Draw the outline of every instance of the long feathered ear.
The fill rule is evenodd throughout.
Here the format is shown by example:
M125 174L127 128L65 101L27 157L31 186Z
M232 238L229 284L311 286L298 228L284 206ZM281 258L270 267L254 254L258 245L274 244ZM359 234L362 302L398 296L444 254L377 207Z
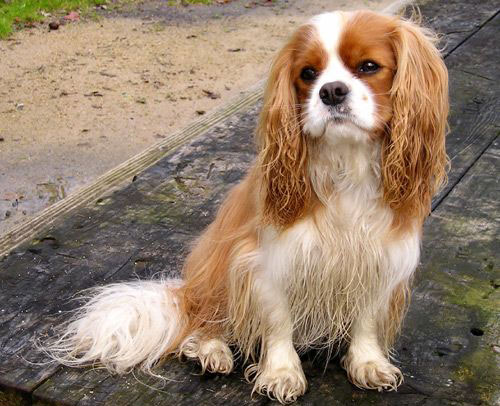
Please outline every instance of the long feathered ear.
M295 45L300 34L300 30L281 51L273 64L264 97L264 103L257 132L259 148L259 163L262 175L264 197L264 217L266 222L279 226L289 225L302 216L311 196L311 187L307 174L307 146L301 130L299 119L300 108L293 82L292 71L293 56Z
M390 124L390 132L384 142L382 156L382 169L384 192L384 199L396 213L396 219L403 220L417 217L422 221L430 211L432 196L446 180L447 158L445 148L445 135L447 130L448 102L448 73L440 54L435 45L435 34L409 21L401 20L393 36L394 51L397 59L397 68L391 91L393 110L393 117Z

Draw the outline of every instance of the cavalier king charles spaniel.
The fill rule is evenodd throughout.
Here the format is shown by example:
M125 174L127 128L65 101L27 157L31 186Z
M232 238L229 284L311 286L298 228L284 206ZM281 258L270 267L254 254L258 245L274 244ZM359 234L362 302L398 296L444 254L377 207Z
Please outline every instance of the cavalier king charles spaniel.
M99 287L45 349L54 359L66 365L75 366L100 364L117 374L126 373L137 367L148 373L164 357L172 354L197 360L205 372L228 374L233 370L234 351L247 365L244 376L255 385L253 390L287 404L306 392L307 383L298 355L309 349L340 349L345 353L340 361L351 382L360 388L395 390L402 381L402 372L390 362L390 351L406 311L411 278L418 264L423 223L431 208L431 198L445 180L447 164L445 149L448 107L448 74L431 32L412 21L367 11L319 14L297 30L275 59L268 82L257 132L258 156L245 178L230 191L213 222L198 239L184 265L182 280L137 281Z

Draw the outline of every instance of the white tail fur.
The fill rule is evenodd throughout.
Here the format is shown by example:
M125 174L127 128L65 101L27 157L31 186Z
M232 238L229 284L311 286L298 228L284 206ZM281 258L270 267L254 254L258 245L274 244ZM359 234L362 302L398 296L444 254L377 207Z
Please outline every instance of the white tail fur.
M164 355L166 351L179 334L183 323L178 304L177 289L182 286L182 281L175 279L151 281L139 281L113 284L93 289L88 302L78 309L72 318L60 328L62 333L42 348L51 358L67 366L79 366L101 364L109 370L120 374L129 372L136 366L146 373L154 375L151 369Z

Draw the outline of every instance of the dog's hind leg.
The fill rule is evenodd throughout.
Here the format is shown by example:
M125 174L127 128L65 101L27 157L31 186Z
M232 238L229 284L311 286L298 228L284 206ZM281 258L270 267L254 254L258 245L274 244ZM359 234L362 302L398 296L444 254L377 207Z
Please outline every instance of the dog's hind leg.
M233 369L233 355L227 343L221 337L213 338L206 338L201 336L200 334L195 333L188 336L181 344L179 350L179 355L187 357L187 358L199 361L201 365L203 374L205 371L213 373L229 374Z

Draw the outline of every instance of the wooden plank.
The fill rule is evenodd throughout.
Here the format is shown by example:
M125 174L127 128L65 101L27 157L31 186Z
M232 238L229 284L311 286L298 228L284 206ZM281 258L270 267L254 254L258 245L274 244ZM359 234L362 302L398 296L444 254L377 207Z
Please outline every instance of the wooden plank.
M468 39L492 18L499 9L498 2L491 1L473 0L466 1L462 0L448 0L445 7L443 9L443 3L438 1L424 1L418 2L425 24L431 27L437 32L444 37L444 55L447 56ZM460 15L462 18L455 18ZM411 11L411 7L407 10Z
M59 312L76 306L66 301L80 289L112 281L128 279L135 274L141 277L149 277L159 272L172 275L177 273L190 241L211 219L216 208L230 186L239 180L254 157L252 137L258 105L247 114L240 114L215 127L204 136L181 148L140 175L134 183L93 205L77 210L60 225L52 228L32 243L24 245L0 263L0 385L17 389L19 402L34 390L34 399L40 404L92 405L97 404L121 405L136 404L193 404L194 399L202 404L250 403L250 387L241 381L241 373L237 372L228 378L195 376L196 366L172 361L164 369L167 375L184 383L167 383L168 395L154 391L135 381L133 377L124 378L108 377L105 373L63 369L55 373L58 367L47 365L32 365L23 360L38 362L45 360L32 347L32 338L49 330ZM306 360L305 369L315 393L320 393L333 404L345 404L354 400L376 401L380 404L410 404L427 401L428 395L418 390L421 379L404 388L400 398L352 390L337 364L329 363L325 376L321 375L322 366ZM460 128L449 148L459 151L467 145L467 135L476 127L475 114L465 114L475 97L491 93L491 85L474 78L470 82L458 80L451 86L463 86L467 93L458 92L453 110L452 125ZM453 166L452 175L462 177L483 150L474 148L474 154L463 155L464 165ZM489 124L480 132L481 139L490 142L497 133ZM481 66L489 63L475 46L469 50ZM457 57L457 65L452 68L452 75L460 75L459 69L468 69L465 59ZM492 39L479 37L488 24L474 37L481 44ZM302 404L314 404L316 398L311 397L312 390ZM490 10L493 2L484 2L477 7ZM467 20L470 16L461 14L454 17L459 21ZM445 4L437 2L443 6L440 12L450 16ZM259 399L256 404L268 404L267 399ZM413 332L407 336L410 343L414 339ZM468 41L451 54L458 53ZM471 397L464 397L462 401L470 401Z
M450 93L451 107L450 124L451 132L447 138L447 149L452 169L449 174L449 183L434 200L433 205L434 209L459 181L465 172L490 144L497 133L495 127L498 123L498 115L500 104L498 96L500 92L499 77L495 62L499 60L498 55L497 37L500 30L500 16L497 11L493 17L488 19L489 23L446 58L450 76Z
M497 348L500 331L500 243L498 239L500 212L498 173L500 162L500 143L498 137L475 163L430 218L426 225L421 269L417 275L412 304L398 348L398 357L405 366L407 385L433 397L452 399L473 404L494 405L498 400L498 380L500 373Z

